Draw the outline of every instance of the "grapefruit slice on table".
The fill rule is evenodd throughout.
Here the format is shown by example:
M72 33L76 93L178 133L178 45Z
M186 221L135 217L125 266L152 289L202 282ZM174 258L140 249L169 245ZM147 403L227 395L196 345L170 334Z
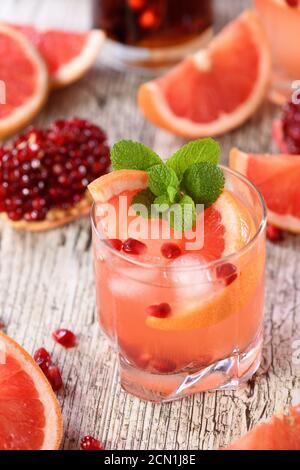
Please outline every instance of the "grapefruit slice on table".
M268 219L271 224L285 230L295 233L300 233L300 187L299 183L300 179L300 155L273 155L247 154L235 148L230 151L230 167L246 176L258 187L265 199L268 209Z
M0 450L55 450L59 448L62 436L62 418L59 404L46 377L30 355L12 339L0 331Z
M208 47L189 57L163 76L142 85L139 90L138 97L139 106L147 118L155 124L176 134L189 138L218 135L237 127L253 114L264 98L271 77L271 58L268 43L261 25L256 15L252 12L247 11L231 23L219 34L212 41Z
M104 42L105 36L104 32L100 30L94 30L86 32L81 32L58 30L53 29L43 30L30 25L17 25L12 25L27 36L27 37L37 49L47 64L50 80L50 85L53 89L65 86L75 81L84 75L94 62Z
M256 425L250 432L243 436L227 448L229 450L300 450L300 406L290 407L290 408L287 414L281 414L273 416L271 420L266 423Z
M48 76L46 67L43 60L35 49L24 35L12 28L0 23L0 69L1 91L0 116L0 139L3 139L14 132L18 129L28 124L31 120L39 111L46 99L48 91Z

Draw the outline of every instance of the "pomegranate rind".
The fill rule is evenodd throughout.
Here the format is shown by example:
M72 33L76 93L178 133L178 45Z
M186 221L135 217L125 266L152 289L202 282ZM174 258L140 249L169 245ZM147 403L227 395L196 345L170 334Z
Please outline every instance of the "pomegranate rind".
M91 206L91 199L88 193L86 193L86 196L77 204L72 208L67 210L55 209L51 209L48 213L46 219L42 221L36 221L28 222L23 219L19 221L11 221L5 213L1 213L0 217L4 222L9 224L13 228L18 231L35 232L42 232L51 230L55 229L79 219L89 214Z
M166 98L159 85L159 79L153 80L142 85L139 90L138 95L138 103L140 108L146 117L155 124L178 135L188 138L192 138L203 137L208 135L213 136L219 135L238 127L252 115L261 103L266 95L271 78L271 55L269 45L264 31L255 13L251 11L246 11L236 20L236 24L242 23L247 29L258 54L259 54L259 70L256 82L250 96L233 111L227 114L222 112L216 120L205 123L198 123L187 118L177 116L172 110ZM199 73L199 61L201 71L204 66L204 74L205 72L205 63L209 68L210 56L210 51L216 50L220 47L228 43L228 54L231 54L230 46L231 36L235 23L233 22L218 35L214 39L207 48L200 51L187 59L173 69L165 76L165 80L170 76L174 77L187 66L191 71L194 67L195 73ZM201 100L201 94L200 92L197 101ZM236 90L233 88L232 93L236 94ZM245 50L245 56L247 59L247 50ZM180 85L183 80L179 80ZM218 93L215 89L213 93ZM181 91L177 92L180 96ZM225 79L222 76L220 80Z
M36 83L35 91L28 98L23 104L13 109L10 114L0 119L0 139L4 139L15 132L28 124L38 113L46 101L48 93L48 75L47 68L43 60L35 48L23 34L8 26L0 22L0 32L10 38L12 42L16 42L21 47L24 52L24 56L31 62L35 71L35 74L32 78ZM4 64L8 56L2 55L0 60L1 68L7 67L12 68L14 67L13 58L10 54L7 65ZM22 76L20 76L20 86L22 90ZM19 66L16 62L15 67ZM17 88L17 84L13 85ZM6 87L10 85L7 83Z
M273 121L272 130L272 134L275 141L279 149L282 153L289 154L288 149L284 139L284 137L282 125L282 121L279 119Z
M290 407L287 413L273 416L269 422L256 425L252 430L228 447L227 450L300 450L300 406Z
M4 346L4 350L8 355L13 357L20 365L21 370L25 372L32 380L38 393L39 399L43 406L46 423L44 429L44 439L43 444L40 449L31 449L34 450L58 450L61 444L63 432L63 423L61 411L59 403L46 377L30 355L15 341L0 331L0 342ZM20 382L20 388L17 392L22 391L22 382ZM5 449L4 444L0 442L0 447ZM5 409L0 411L5 417ZM1 373L1 368L6 366L2 364L0 367L0 375ZM16 400L20 399L19 392ZM9 374L9 371L5 371L5 375ZM26 415L28 418L28 408L26 411ZM35 426L34 419L33 420L33 427ZM15 449L19 450L23 449Z
M271 178L267 190L273 194L280 192L281 196L278 201L284 200L289 201L289 195L288 191L282 192L282 177L290 174L293 179L300 173L300 155L289 155L285 154L279 155L268 155L250 154L243 152L236 148L230 150L229 164L230 168L234 169L252 180L261 192L265 199L268 210L268 222L273 225L283 230L298 234L300 233L300 218L296 215L290 212L289 208L286 209L286 213L276 211L275 207L270 208L270 202L264 188L267 179ZM257 176L249 175L249 166L252 157L262 164L264 169ZM292 183L289 188L290 194L295 199L294 191L299 192L297 199L300 200L300 189L299 185L295 186ZM278 181L278 187L274 184Z

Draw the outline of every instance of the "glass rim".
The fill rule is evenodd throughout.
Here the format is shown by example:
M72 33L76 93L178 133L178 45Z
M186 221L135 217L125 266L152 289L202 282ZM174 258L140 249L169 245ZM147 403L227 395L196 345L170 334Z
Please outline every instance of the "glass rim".
M228 263L235 258L242 255L251 249L251 248L264 230L267 222L267 209L265 201L259 189L246 177L240 173L224 165L218 165L223 171L236 177L242 181L256 193L262 210L262 214L260 222L253 237L241 248L234 252L211 261L204 262L200 267L199 264L188 264L185 266L177 266L157 264L154 263L141 261L113 248L106 240L104 237L101 237L99 229L96 227L94 214L96 205L94 201L90 211L90 217L93 231L97 234L98 240L105 245L105 246L111 254L116 256L132 265L147 269L153 269L167 271L184 271L193 269L202 270L206 270L218 265Z

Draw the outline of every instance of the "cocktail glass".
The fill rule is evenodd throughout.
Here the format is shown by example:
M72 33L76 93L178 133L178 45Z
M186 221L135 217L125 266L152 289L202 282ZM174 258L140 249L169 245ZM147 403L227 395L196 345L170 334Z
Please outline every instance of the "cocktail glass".
M175 400L188 394L210 390L237 389L251 378L260 365L263 334L266 209L260 193L248 180L236 172L223 167L227 190L249 213L253 222L252 235L244 247L223 258L202 263L165 265L147 263L116 250L103 237L101 230L101 221L97 215L97 205L93 206L92 215L93 246L96 278L97 307L100 324L104 332L115 346L119 358L121 385L128 392L143 399L157 402ZM150 310L163 304L176 312L166 319L149 315Z

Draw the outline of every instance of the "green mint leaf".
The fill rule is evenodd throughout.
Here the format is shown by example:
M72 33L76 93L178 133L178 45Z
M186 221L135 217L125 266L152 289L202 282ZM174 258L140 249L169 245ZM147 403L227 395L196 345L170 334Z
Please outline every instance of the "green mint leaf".
M183 195L181 199L178 204L173 204L166 215L164 213L164 216L168 221L171 226L176 230L181 231L191 230L193 226L196 219L196 209L195 204L192 198L187 195Z
M166 194L165 194L155 198L154 202L156 211L161 214L169 210L169 208L171 204L171 202L168 195Z
M168 187L172 186L177 190L179 187L179 182L176 174L173 169L169 168L166 165L162 164L153 166L148 170L149 176L149 187L152 192L155 196L159 196L163 195L167 193Z
M131 202L131 205L138 215L143 216L147 214L147 218L151 218L151 210L153 203L154 205L155 197L151 191L147 188L147 189L142 190L136 194L133 198ZM147 210L140 210L140 206L145 206L143 207ZM154 215L156 214L152 214L152 216Z
M111 158L113 170L128 169L138 170L142 170L146 171L151 167L155 165L162 164L162 160L160 158L153 150L141 143L130 140L122 140L113 145L111 152Z
M167 194L169 199L171 203L178 202L180 198L180 195L177 189L172 186L168 186L167 190Z
M209 162L201 162L193 165L186 170L183 176L182 185L186 193L193 199L196 204L204 204L205 208L210 207L218 198L224 190L225 178L222 170L214 164Z
M214 164L218 164L220 159L221 150L219 144L214 140L210 138L205 138L194 141L188 143L178 150L167 162L167 166L173 169L177 175L180 180L183 176L184 172L192 165L196 163L205 162L209 162Z

